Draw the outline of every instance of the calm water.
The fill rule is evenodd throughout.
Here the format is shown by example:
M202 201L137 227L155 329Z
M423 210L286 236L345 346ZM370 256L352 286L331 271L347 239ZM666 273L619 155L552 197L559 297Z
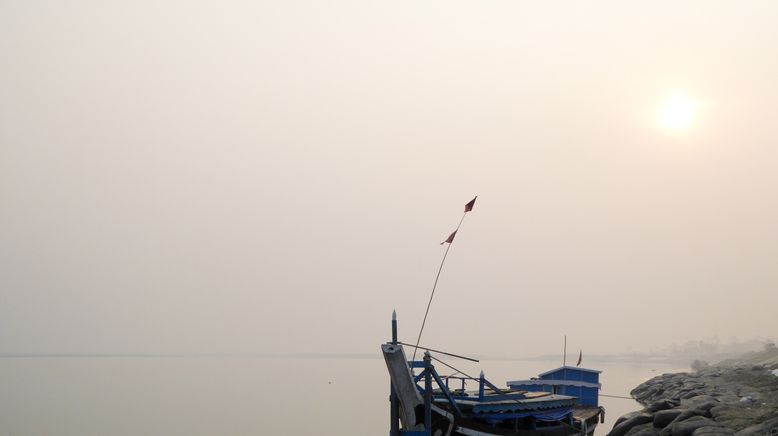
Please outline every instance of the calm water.
M379 359L289 358L0 358L0 435L69 436L114 435L153 436L188 435L327 435L350 436L384 435L388 433L388 378L383 361ZM664 366L589 363L591 367L603 370L601 380L604 394L625 395L635 386L650 377L675 369ZM558 366L560 362L518 361L483 361L479 364L463 364L459 361L449 361L474 376L483 368L487 377L502 387L507 379L523 379ZM598 426L598 435L604 435L619 415L640 408L633 400L600 398L606 409L606 424Z

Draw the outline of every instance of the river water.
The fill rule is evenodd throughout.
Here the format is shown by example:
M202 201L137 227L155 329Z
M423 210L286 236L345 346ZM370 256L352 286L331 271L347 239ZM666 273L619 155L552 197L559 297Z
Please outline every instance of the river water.
M0 358L0 436L109 436L301 435L367 436L388 434L388 377L384 361L377 356L360 358L218 357L26 357ZM587 366L601 370L602 394L625 395L639 383L661 373L684 369L655 364L634 364L598 362ZM559 366L558 361L483 360L479 365L450 360L452 364L474 376L484 369L487 378L502 387L507 380L524 379ZM640 408L633 400L601 397L601 403L606 409L606 423L598 426L597 435L604 436L620 414Z

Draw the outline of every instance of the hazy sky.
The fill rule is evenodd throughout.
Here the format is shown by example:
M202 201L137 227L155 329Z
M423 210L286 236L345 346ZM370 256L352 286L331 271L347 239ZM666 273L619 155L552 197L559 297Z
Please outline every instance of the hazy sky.
M456 226L465 202L480 195L449 254L422 343L462 353L496 353L519 356L557 352L566 333L571 347L593 353L647 349L691 339L774 336L778 327L778 126L778 3L773 1L597 2L453 1L357 1L202 2L2 1L0 9L0 352L374 352L389 335L390 312L397 308L402 339L414 340L444 247L438 245ZM692 98L699 110L686 132L670 133L657 125L657 108L677 92Z

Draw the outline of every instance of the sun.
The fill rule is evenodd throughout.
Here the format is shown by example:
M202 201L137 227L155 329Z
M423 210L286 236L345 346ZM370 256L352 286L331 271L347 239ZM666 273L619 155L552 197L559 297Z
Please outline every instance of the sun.
M699 103L684 93L678 93L670 96L661 106L658 115L659 124L668 131L673 132L683 132L688 130L692 125L696 117L699 107Z

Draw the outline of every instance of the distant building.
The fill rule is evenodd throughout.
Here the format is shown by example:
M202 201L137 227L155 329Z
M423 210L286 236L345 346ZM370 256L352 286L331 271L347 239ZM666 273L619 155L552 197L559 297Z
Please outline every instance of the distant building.
M599 375L602 371L568 366L565 366L540 374L536 379L512 381L506 382L511 389L535 392L541 391L551 393L578 397L581 405L598 406L598 398L601 385L599 382Z

